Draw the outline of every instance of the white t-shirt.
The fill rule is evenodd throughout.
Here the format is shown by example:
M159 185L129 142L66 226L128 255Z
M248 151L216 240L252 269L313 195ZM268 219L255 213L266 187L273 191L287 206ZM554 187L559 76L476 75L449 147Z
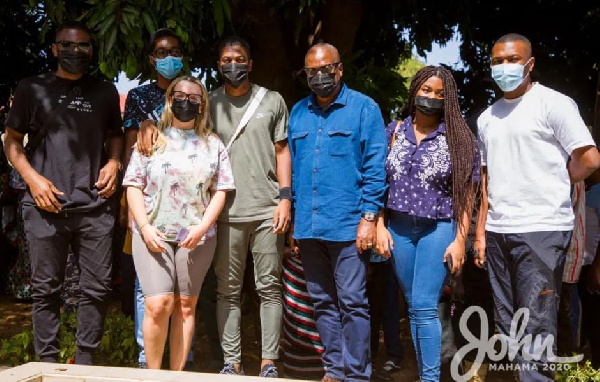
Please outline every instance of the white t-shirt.
M519 98L510 100L502 98L486 109L478 119L478 132L482 154L482 165L487 167L489 210L485 230L500 233L520 233L542 231L568 231L573 229L574 216L570 198L570 180L567 168L567 159L576 148L596 145L579 113L575 103L571 98L535 82L529 91Z

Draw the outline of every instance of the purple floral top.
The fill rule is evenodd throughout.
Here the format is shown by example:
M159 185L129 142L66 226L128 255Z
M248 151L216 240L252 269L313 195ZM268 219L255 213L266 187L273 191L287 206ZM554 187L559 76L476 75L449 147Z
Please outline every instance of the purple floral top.
M452 169L446 136L445 122L440 123L438 128L422 139L418 147L411 116L403 121L396 134L396 140L388 155L385 166L389 184L387 208L414 216L436 219L447 219L452 218ZM398 121L394 121L387 126L386 131L389 145ZM479 155L476 151L473 181L479 181Z
M185 130L167 127L164 132L167 144L163 152L156 151L148 158L134 150L122 184L142 189L149 222L165 234L168 240L174 240L180 229L199 224L211 198L210 191L235 189L229 158L222 142L216 135L211 135L206 139L200 137L192 130ZM215 235L215 226L213 225L202 240Z

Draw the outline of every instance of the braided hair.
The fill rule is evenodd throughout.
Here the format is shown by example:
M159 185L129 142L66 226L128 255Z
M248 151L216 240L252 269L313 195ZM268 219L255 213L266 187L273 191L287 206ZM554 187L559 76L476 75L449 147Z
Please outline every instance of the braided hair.
M459 104L456 83L450 71L442 67L426 66L418 71L410 84L408 102L401 112L404 119L411 115L414 120L415 112L415 98L423 83L433 76L442 79L444 91L444 119L446 126L446 136L452 168L452 208L453 216L458 225L462 228L464 213L471 209L474 201L473 184L473 175L475 156L475 138L462 115Z

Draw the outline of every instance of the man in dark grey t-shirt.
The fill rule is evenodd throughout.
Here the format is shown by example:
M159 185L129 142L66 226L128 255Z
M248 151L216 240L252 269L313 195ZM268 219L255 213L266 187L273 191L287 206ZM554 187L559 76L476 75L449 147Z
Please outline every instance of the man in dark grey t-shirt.
M121 167L120 159L123 144L118 93L114 85L84 74L92 56L90 33L83 24L72 23L59 26L51 49L60 62L57 71L23 79L18 85L7 121L6 139L4 147L8 158L25 181L28 189L23 201L23 216L27 242L32 259L33 321L36 353L42 362L57 362L59 354L60 298L69 246L79 260L81 297L78 312L77 347L75 362L79 364L91 364L93 355L101 340L111 284L111 246L116 207L113 195L118 185L118 173ZM22 142L26 133L29 137L27 154Z

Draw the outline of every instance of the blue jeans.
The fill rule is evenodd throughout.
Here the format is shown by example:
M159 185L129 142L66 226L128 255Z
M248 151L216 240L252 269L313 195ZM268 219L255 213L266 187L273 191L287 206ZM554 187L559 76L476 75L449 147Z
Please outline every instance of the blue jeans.
M143 295L141 286L138 278L136 274L135 281L135 297L134 301L135 307L135 313L134 328L136 340L139 350L138 362L141 364L146 363L146 359L145 355L142 329L144 316L145 312L145 303ZM193 362L193 352L191 348L188 354L187 362ZM195 339L195 332L193 337L192 344Z
M394 244L392 252L397 276L407 303L412 336L420 375L422 381L439 381L440 377L441 349L441 325L438 314L438 303L449 273L443 261L445 250L455 237L455 223L450 220L439 220L416 217L404 213L392 212L389 219L389 228Z
M311 239L301 239L298 243L309 294L314 307L314 316L321 340L325 348L322 358L327 369L326 376L346 381L369 381L371 374L369 306L366 293L366 276L369 253L358 254L355 242L336 242Z

